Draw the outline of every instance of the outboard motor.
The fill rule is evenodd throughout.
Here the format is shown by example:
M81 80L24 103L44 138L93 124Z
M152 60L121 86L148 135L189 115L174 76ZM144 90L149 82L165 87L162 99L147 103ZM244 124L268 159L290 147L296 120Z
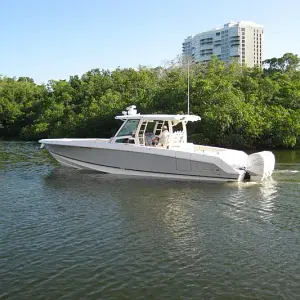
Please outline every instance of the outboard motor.
M254 153L250 155L249 155L247 160L246 171L250 176L250 180L253 181L261 181L265 179L266 178L271 177L275 167L275 157L273 153L269 151L263 151L261 152Z

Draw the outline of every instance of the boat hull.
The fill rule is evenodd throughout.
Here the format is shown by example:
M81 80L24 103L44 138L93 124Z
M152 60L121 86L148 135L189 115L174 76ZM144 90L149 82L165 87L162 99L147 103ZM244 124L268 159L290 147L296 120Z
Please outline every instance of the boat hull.
M145 147L139 152L135 146L130 146L118 145L119 149L105 149L105 144L103 148L83 147L78 147L62 145L46 144L46 147L53 157L61 164L70 167L81 169L90 169L105 173L138 176L179 179L228 182L229 181L242 181L246 172L241 170L230 173L224 171L218 165L211 162L200 161L202 159L193 160L190 153L184 153L180 151L163 150L157 151L153 148L148 149Z

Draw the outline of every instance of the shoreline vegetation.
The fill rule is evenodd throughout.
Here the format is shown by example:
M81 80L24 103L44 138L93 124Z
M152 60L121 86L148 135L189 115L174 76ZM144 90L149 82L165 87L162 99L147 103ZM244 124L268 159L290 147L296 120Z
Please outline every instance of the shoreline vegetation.
M93 69L80 76L70 76L68 80L51 80L46 84L38 85L31 78L25 77L16 78L0 77L0 139L37 140L41 138L62 137L112 137L121 123L113 118L129 105L136 105L139 113L187 113L187 63L182 64L180 59L168 63L165 67L149 68L140 66L137 70L130 68L123 69L118 68L113 71ZM268 59L263 62L263 68L249 68L233 62L227 65L215 57L205 65L193 64L189 65L190 97L190 114L201 115L201 121L189 124L189 141L197 143L240 149L279 148L300 148L300 60L296 54L286 53L283 57Z

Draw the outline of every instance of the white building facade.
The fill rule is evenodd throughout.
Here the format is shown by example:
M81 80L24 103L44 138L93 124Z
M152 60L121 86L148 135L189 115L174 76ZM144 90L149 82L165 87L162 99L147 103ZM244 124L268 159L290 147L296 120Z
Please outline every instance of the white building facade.
M188 36L183 42L182 47L183 57L191 59L193 62L198 63L210 61L212 55L213 55L225 62L230 62L234 60L249 67L260 66L262 65L263 55L264 33L264 27L253 22L240 21L242 22L230 22L225 24L223 28L218 28L197 34L193 36Z

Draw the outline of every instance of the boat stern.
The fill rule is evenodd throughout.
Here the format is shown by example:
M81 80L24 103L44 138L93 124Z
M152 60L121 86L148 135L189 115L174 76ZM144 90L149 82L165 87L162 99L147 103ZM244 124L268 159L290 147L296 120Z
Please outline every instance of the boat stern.
M250 180L253 181L262 181L267 178L271 177L275 167L275 158L274 154L270 151L264 151L260 152L254 153L248 156L247 162L246 171L250 176Z

